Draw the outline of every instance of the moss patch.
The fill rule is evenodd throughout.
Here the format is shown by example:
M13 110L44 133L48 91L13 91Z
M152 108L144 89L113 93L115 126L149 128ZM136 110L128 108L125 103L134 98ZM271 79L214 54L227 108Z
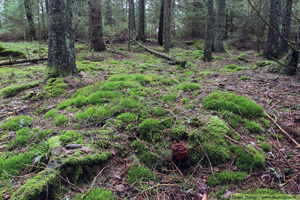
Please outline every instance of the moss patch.
M208 185L213 186L219 185L225 183L227 183L228 184L241 182L246 176L247 174L244 172L236 172L236 173L228 171L224 171L220 173L214 173L214 175L210 175L208 179L207 180Z
M157 179L153 173L147 168L140 166L139 166L136 164L135 163L129 171L128 169L128 178L125 180L128 182L131 184L132 184L137 181L138 182L143 182L143 180L155 180Z
M12 131L16 131L20 129L25 127L29 127L32 123L32 118L28 116L21 115L13 118L4 123L0 126L0 129L5 130Z
M100 189L95 189L91 190L83 199L86 200L100 200L111 199L111 200L115 199L114 195L113 195L112 191L108 190ZM82 196L85 194L79 194L76 196L76 200L82 200Z
M37 81L33 82L24 84L11 86L4 88L0 90L0 97L6 98L8 97L12 97L16 95L20 92L31 88L36 87L39 85L39 81Z

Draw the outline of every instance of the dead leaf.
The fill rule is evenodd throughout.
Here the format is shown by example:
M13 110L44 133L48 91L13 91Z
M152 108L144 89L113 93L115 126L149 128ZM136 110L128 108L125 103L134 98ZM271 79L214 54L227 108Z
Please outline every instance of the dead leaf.
M82 148L81 146L81 151L86 152L84 153L89 153L93 151L89 148L84 146Z
M224 193L224 198L226 198L227 199L228 197L229 199L232 194L232 192L227 190L226 191L225 195Z
M123 192L124 190L125 192L125 186L122 184L118 185L115 186L117 187L115 187L117 191Z

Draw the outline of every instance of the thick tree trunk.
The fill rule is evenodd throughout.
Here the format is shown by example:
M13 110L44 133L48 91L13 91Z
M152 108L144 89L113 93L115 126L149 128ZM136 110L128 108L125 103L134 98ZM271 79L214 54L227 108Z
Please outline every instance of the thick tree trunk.
M139 0L139 22L138 33L137 40L140 40L144 41L146 40L145 31L145 0Z
M215 21L214 40L214 51L217 52L224 52L225 50L223 46L223 42L225 27L225 17L226 19L225 13L225 9L226 5L225 0L216 0L216 17Z
M158 37L158 42L162 47L163 45L163 38L164 22L164 4L165 4L164 0L161 0L160 16L159 22Z
M130 30L132 32L134 32L136 29L135 17L135 13L134 0L129 0L129 14Z
M102 23L101 6L101 0L91 0L89 1L90 11L90 25L91 31L90 29L91 37L91 48L95 51L104 51L105 49L105 45L103 39Z
M165 53L169 53L171 44L171 0L165 0L164 11L164 28L163 35L164 51Z
M73 18L72 11L72 0L63 0L65 1L57 0L50 0L49 3L49 28L48 59L48 63L46 71L48 78L64 76L73 75L77 75L76 63L75 62L74 39L74 33L72 19Z
M29 33L30 39L29 37L30 41L32 39L36 39L36 30L34 26L33 15L32 6L31 8L32 4L31 0L24 0L24 4L26 17L29 25Z
M206 18L205 35L205 39L203 59L205 61L211 61L212 59L212 25L213 21L212 17L213 11L213 0L207 0L207 14Z
M291 19L286 16L291 16L291 0L271 0L270 15L270 24L272 28L270 26L268 33L266 51L266 56L273 58L278 58L284 53L288 52L288 46L286 41L280 37L280 35L284 38L288 38L290 29L290 24L291 24L290 20Z

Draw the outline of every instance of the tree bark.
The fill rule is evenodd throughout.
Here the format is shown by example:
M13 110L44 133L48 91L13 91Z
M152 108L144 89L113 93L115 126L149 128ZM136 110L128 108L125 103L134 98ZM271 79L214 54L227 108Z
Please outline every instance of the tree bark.
M212 25L213 21L212 17L213 11L213 0L207 0L207 14L206 18L205 35L204 53L203 55L204 57L203 56L204 61L211 61L212 59Z
M103 39L102 21L101 8L101 0L91 0L89 1L90 11L90 25L91 31L90 29L91 35L91 48L95 51L99 52L100 51L104 51L105 49L105 45Z
M136 30L135 17L135 11L134 4L134 0L129 0L129 17L130 27L130 31L133 32Z
M145 0L139 0L139 24L137 40L145 41L146 40L145 31Z
M169 53L171 44L171 0L165 0L164 11L164 29L163 33L164 37L164 51L165 53Z
M267 57L279 59L283 52L284 53L288 52L288 48L287 41L286 41L280 37L280 34L283 38L287 38L289 37L290 25L291 24L290 20L291 19L286 16L291 16L291 0L271 0L270 12L270 16L269 23L272 27L273 28L269 27L269 28L266 47L266 55Z
M32 4L31 0L24 0L24 5L26 17L29 25L29 33L30 39L29 37L30 41L32 39L36 39L36 30L34 24L33 17Z
M161 0L160 16L159 22L158 37L158 42L160 46L163 46L163 37L164 21L164 4L165 4L164 0Z
M225 18L226 18L225 14L225 10L226 4L225 0L216 0L216 17L215 21L214 40L214 51L217 52L224 52L225 50L223 46L223 42L225 26Z
M70 75L77 75L76 63L75 62L74 39L74 33L72 19L73 19L72 10L72 0L63 0L65 1L57 0L50 0L49 3L49 28L48 59L48 63L46 71L46 76L49 78L58 77L62 77Z

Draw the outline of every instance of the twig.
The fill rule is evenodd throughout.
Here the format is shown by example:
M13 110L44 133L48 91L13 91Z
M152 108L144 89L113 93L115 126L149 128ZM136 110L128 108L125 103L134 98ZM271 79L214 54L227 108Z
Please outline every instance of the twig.
M199 142L199 144L204 153L207 158L209 162L212 173L213 177L214 175L214 173L211 161L210 160L203 147L202 146L201 142Z
M105 167L97 174L98 175L94 177L92 184L88 190L81 198L82 199L89 193L96 181L98 176L104 171L104 169L108 168L109 167Z
M279 154L284 160L286 163L290 168L290 170L294 173L296 173L291 165L281 152L276 145L272 144L272 145L276 150Z

